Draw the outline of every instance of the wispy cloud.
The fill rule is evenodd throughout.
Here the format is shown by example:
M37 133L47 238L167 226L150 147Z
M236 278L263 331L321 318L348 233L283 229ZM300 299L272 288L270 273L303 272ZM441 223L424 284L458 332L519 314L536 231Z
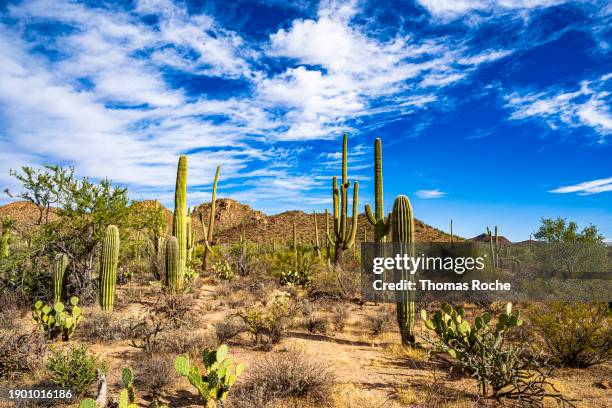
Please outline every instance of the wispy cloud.
M612 177L609 178L594 180L568 186L561 187L548 191L551 193L576 193L579 195L588 195L611 191L612 191Z
M502 12L510 10L525 9L529 9L541 7L546 7L564 3L567 0L417 0L418 3L425 8L434 16L447 19L456 18L467 13L473 12L486 13Z
M432 199L441 198L447 195L447 193L439 190L440 189L435 189L431 190L419 190L415 192L415 194L417 198L426 199Z
M580 85L578 90L569 91L565 90L553 89L543 92L532 92L534 93L516 91L506 97L507 107L513 110L510 120L540 119L546 123L550 128L555 129L564 125L569 127L586 126L591 128L602 137L609 135L612 131L612 114L609 108L611 100L610 86L612 82L612 76L608 74L597 79L583 81Z

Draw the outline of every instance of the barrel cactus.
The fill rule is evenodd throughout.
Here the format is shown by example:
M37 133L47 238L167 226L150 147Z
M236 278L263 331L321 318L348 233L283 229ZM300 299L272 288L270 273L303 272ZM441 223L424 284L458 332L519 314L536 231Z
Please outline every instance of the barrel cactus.
M112 311L113 309L115 294L120 241L119 240L119 231L116 226L112 225L107 227L102 248L102 254L100 262L100 302L101 308L105 311Z
M400 243L401 250L407 252L409 257L414 254L414 218L411 204L407 196L399 195L395 200L391 217L392 235L392 241L396 243ZM409 344L414 343L415 339L414 333L415 317L415 310L414 293L411 291L405 291L405 296L401 301L397 302L397 320L399 327L401 336L402 344ZM402 273L402 279L409 280L414 278L405 269Z
M54 291L54 303L61 302L64 283L64 278L65 272L69 262L69 260L66 254L60 253L55 258L52 267L52 275Z

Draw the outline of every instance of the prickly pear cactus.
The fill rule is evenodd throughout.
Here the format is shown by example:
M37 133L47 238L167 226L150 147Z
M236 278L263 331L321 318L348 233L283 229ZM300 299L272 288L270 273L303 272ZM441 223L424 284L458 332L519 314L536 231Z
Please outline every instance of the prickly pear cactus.
M65 304L61 302L57 302L52 306L44 304L41 300L36 301L32 311L32 323L40 328L50 340L60 337L65 341L69 340L78 324L82 321L83 316L80 307L78 306L79 298L73 295L70 300L68 309Z
M216 407L217 401L225 401L231 387L242 373L244 368L241 363L235 364L228 356L228 346L222 345L215 351L205 349L202 354L205 372L201 374L197 366L191 365L188 357L184 355L180 355L175 359L174 366L178 374L188 378L189 382L196 388L203 402L209 407Z

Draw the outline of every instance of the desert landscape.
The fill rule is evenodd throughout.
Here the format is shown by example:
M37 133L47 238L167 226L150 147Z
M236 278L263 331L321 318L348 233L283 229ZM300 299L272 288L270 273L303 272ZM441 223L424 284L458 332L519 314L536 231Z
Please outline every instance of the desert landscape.
M342 148L342 178L331 180L334 210L309 214L296 210L269 216L231 199L216 198L218 169L211 202L187 209L188 157L179 157L174 210L166 209L158 201L128 201L127 191L105 180L99 184L75 178L70 168L50 167L12 172L22 183L23 191L7 193L23 199L0 208L3 223L0 267L3 326L0 331L0 372L4 389L71 389L72 400L13 399L3 394L5 406L154 407L396 407L549 406L606 407L612 404L610 387L612 318L607 304L554 303L549 305L488 303L468 304L372 303L360 299L360 243L389 240L399 242L458 242L466 240L415 219L408 198L399 195L389 215L382 213L382 144L376 139L374 153L375 211L368 205L363 213L347 204L358 205L358 187L348 182L347 135ZM570 239L597 242L602 239L593 226L579 231L561 219L544 221L534 238L550 240L550 225ZM509 241L488 226L488 233L472 239L491 243L491 251Z

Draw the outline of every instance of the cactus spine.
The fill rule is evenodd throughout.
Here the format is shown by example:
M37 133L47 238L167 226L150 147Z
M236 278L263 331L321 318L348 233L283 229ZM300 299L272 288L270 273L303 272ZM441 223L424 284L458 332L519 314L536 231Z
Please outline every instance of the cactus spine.
M13 220L7 217L2 222L2 234L0 240L0 258L8 258L10 254L11 231L13 224Z
M402 253L405 249L410 257L414 254L414 217L410 201L407 196L401 195L395 198L391 219L392 227L392 241L406 245L401 245ZM414 333L415 315L415 308L414 295L412 291L406 291L404 294L407 298L397 303L397 319L401 336L402 343L403 345L414 343L415 339ZM410 280L414 277L405 270L402 273L402 279Z
M106 230L102 250L100 280L100 302L101 308L105 311L112 311L114 303L116 283L116 275L118 263L119 249L119 231L117 227L113 225L109 225Z
M342 166L342 176L341 185L338 187L337 177L334 176L332 182L333 204L334 208L333 215L333 237L328 234L328 239L335 246L334 263L337 264L341 261L344 251L353 247L357 230L358 214L358 183L354 182L352 214L352 222L350 226L348 224L348 191L350 187L350 183L347 176L347 164L348 138L346 133L343 137Z
M68 265L69 260L66 254L62 253L57 254L54 260L52 268L52 275L54 291L54 304L62 301L62 296L64 277L65 271Z
M177 173L175 193L175 204L173 222L173 236L177 239L179 254L179 264L176 290L181 290L183 283L187 257L186 211L187 179L187 167L188 161L187 156L181 155L179 159Z
M175 294L180 290L182 277L179 271L180 267L179 248L177 237L171 237L166 240L165 251L165 264L166 286L170 294Z
M210 210L209 219L208 230L207 232L204 222L203 215L204 214L200 213L200 219L203 231L204 246L204 250L202 266L202 271L206 271L209 254L212 253L212 243L213 239L215 218L216 206L216 197L217 187L220 169L220 166L217 166L213 187Z
M377 138L375 141L374 152L375 172L374 176L375 192L375 212L373 213L370 205L366 203L365 212L368 220L374 227L374 238L375 242L385 242L391 227L389 218L385 219L384 213L383 190L382 159L382 146L381 139Z

